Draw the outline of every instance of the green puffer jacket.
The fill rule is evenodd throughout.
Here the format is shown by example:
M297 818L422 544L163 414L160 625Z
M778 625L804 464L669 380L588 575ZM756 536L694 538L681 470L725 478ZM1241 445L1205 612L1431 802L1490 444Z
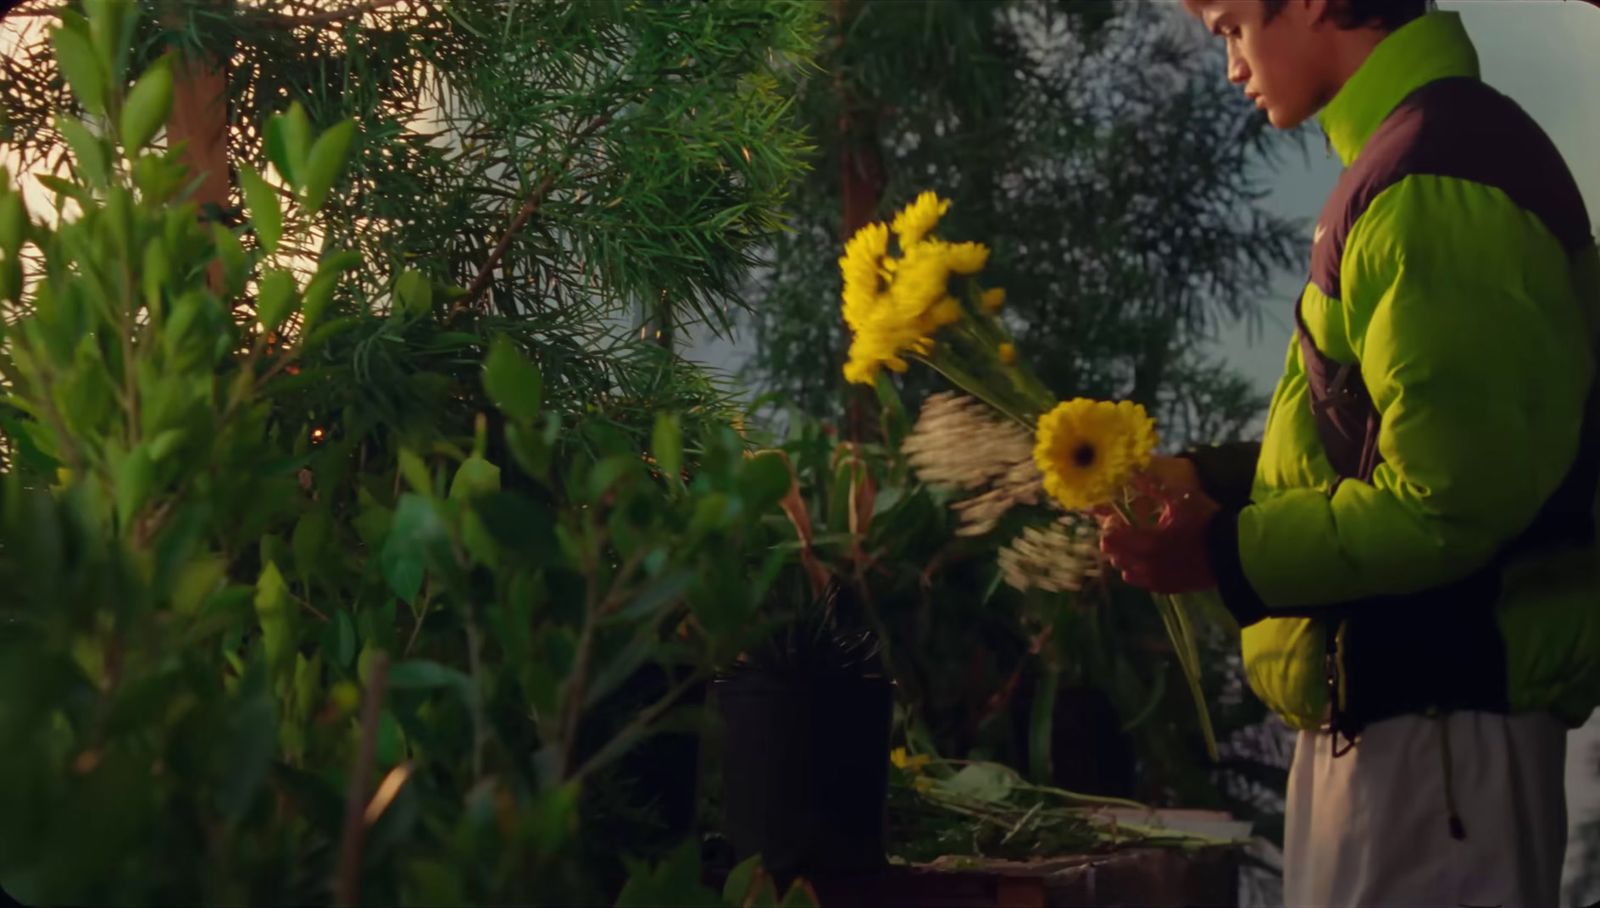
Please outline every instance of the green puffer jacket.
M1203 481L1225 508L1208 528L1208 544L1221 598L1241 621L1246 670L1254 692L1297 729L1321 728L1342 709L1359 710L1362 722L1435 709L1549 711L1576 727L1600 701L1600 586L1593 539L1595 516L1595 341L1600 312L1600 259L1577 187L1549 139L1517 106L1479 81L1476 53L1454 13L1431 13L1389 35L1319 116L1346 170L1316 225L1310 280L1300 296L1301 330L1325 359L1353 365L1369 399L1377 464L1360 480L1335 469L1311 402L1315 374L1297 340L1292 342L1259 448L1243 450L1254 475L1242 483L1236 449L1191 452ZM1529 535L1554 509L1566 511L1567 532Z

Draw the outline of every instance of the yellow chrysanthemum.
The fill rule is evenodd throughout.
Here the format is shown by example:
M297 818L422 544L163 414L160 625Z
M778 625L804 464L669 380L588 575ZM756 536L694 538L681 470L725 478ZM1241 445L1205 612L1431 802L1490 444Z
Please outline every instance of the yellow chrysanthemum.
M950 203L926 192L895 217L893 230L901 242L902 256L894 259L888 255L889 227L877 222L862 228L851 238L839 263L843 280L842 315L852 331L852 342L844 376L851 383L872 384L881 368L905 372L907 353L926 355L933 350L933 336L940 328L960 321L964 310L949 288L952 275L974 275L986 265L989 249L978 243L948 243L927 237Z
M980 304L983 311L989 314L993 314L999 311L1005 302L1006 294L1004 288L992 288L983 292L980 297Z
M912 248L901 260L890 287L897 317L908 320L922 320L926 333L959 320L961 307L950 292L949 281L952 273L969 274L980 268L989 251L979 243L949 244L937 241L926 241Z
M932 231L942 217L948 210L950 202L939 198L935 192L925 191L893 217L892 227L902 251L907 251L923 241Z
M843 283L843 316L853 330L866 323L877 306L884 287L884 261L888 247L888 229L881 223L872 223L861 228L846 244L845 254L839 261Z
M1007 365L1013 365L1017 360L1017 353L1014 345L1010 343L1001 343L998 348L998 356L1002 364Z
M990 251L984 244L973 242L948 244L945 254L946 264L952 272L963 275L976 274L985 267Z
M1117 492L1130 481L1135 471L1147 466L1157 441L1154 422L1140 405L1125 401L1112 403L1079 398L1062 403L1039 419L1034 456L1047 492L1068 510L1085 510L1110 503Z

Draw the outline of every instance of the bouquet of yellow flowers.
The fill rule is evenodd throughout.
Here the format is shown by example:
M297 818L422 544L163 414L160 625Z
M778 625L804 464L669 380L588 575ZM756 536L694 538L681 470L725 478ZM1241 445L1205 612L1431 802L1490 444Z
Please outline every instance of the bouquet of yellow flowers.
M841 257L843 316L853 335L843 376L852 383L874 384L884 369L903 373L913 360L934 369L966 395L940 394L930 397L902 449L923 481L974 493L955 505L962 518L961 534L989 533L1012 505L1050 503L1062 512L1047 528L1030 527L998 553L1002 576L1012 587L1074 592L1100 571L1094 509L1112 506L1133 524L1136 489L1158 443L1155 424L1140 404L1078 398L1060 403L1019 359L999 316L1005 301L1005 290L980 283L991 250L981 243L940 240L934 231L951 203L925 191L886 224L870 223L850 238ZM1157 594L1154 598L1195 700L1209 753L1216 760L1215 740L1199 681L1198 647L1183 603Z

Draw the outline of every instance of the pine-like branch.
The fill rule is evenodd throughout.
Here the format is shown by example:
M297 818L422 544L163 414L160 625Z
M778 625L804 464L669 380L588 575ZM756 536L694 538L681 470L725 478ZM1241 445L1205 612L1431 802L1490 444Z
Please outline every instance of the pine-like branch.
M582 141L611 121L613 112L607 112L593 119L572 138L568 151L559 165L546 173L527 198L467 289L467 294L450 310L449 317L453 318L461 312L476 305L491 282L494 271L509 249L515 237L538 211L554 187L556 181L570 164Z

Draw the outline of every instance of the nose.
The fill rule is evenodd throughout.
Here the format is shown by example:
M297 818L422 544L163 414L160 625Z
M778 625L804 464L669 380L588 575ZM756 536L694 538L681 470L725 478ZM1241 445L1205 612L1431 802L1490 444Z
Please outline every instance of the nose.
M1243 56L1239 51L1234 41L1228 41L1227 46L1227 75L1230 82L1234 84L1244 84L1251 77L1251 72Z

